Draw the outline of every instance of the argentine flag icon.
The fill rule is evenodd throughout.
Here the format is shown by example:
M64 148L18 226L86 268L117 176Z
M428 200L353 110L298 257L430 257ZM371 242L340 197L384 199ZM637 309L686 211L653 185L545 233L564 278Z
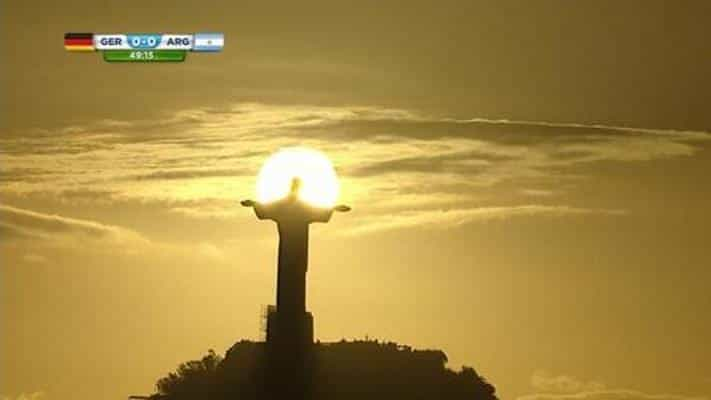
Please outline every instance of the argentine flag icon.
M200 52L218 52L222 50L224 46L224 35L221 33L195 33L194 35L193 46L192 50Z

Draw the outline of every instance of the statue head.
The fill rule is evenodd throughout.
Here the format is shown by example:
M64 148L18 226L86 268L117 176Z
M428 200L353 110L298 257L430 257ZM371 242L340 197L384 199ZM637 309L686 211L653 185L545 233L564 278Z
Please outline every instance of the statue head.
M297 177L293 177L291 183L290 191L288 196L290 200L297 200L300 192L302 183L301 178Z

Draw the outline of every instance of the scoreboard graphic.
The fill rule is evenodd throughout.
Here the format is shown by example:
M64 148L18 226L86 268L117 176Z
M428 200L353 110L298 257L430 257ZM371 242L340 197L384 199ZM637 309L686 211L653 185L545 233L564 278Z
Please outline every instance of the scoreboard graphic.
M70 52L101 52L105 61L110 62L181 62L185 60L188 52L221 52L224 46L224 35L220 33L200 33L184 34L150 33L103 34L85 33L64 33L64 48Z

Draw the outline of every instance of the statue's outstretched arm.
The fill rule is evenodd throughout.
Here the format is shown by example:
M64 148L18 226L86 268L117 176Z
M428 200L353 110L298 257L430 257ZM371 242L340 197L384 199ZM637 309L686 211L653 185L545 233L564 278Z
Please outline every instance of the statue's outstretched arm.
M310 220L313 222L328 222L332 216L333 212L345 212L350 211L350 207L343 205L338 205L331 208L311 208L311 216Z
M239 203L245 207L250 207L254 209L255 213L259 219L268 219L271 217L268 215L269 211L268 206L260 203L253 200L244 200Z

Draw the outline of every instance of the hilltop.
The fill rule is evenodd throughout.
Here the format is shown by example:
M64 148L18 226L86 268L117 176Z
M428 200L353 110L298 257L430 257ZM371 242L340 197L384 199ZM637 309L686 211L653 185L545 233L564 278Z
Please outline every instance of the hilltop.
M447 357L441 350L417 350L395 343L366 340L344 341L330 343L315 343L311 350L311 387L309 399L447 399L496 400L495 388L472 368L466 366L457 372L446 367ZM231 347L222 358L212 350L200 360L189 361L180 365L176 371L159 380L156 385L157 393L150 397L155 400L252 399L265 399L266 344L262 342L240 341Z

